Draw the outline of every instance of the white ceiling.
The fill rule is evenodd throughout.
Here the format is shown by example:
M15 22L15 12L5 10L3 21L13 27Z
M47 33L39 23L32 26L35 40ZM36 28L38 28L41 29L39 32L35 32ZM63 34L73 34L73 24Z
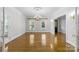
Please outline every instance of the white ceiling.
M56 13L54 12L56 12L61 8L59 7L40 7L42 8L38 11L35 10L34 7L17 7L17 9L21 11L26 17L33 17L37 15L39 15L43 17L47 17L50 18L51 16L52 15Z

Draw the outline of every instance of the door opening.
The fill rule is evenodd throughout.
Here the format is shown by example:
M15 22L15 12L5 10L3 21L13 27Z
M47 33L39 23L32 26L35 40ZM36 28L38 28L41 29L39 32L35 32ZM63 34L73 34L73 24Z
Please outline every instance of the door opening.
M59 33L58 32L58 20L55 20L55 34Z

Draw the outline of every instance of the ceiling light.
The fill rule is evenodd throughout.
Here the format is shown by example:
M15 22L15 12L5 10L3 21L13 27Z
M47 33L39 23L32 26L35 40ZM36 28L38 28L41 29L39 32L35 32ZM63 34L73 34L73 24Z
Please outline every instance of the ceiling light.
M41 7L34 7L33 9L37 11L41 10L43 8Z

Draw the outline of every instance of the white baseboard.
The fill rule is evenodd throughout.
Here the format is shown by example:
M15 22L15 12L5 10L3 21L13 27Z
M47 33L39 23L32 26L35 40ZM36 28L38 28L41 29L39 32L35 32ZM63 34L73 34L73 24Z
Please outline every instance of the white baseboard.
M75 47L75 44L72 42L68 40L65 41Z
M26 33L24 32L22 33L10 38L10 37L4 39L6 39L5 43L6 45L9 41L10 42L20 36Z

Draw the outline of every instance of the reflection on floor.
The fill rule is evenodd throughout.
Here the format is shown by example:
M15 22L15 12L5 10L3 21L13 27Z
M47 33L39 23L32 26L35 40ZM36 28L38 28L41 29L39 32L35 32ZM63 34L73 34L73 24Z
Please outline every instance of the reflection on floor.
M74 47L71 45L67 43L66 43L65 39L65 35L61 33L59 33L55 36L48 32L28 32L26 33L12 41L5 45L8 46L8 51L21 52L27 51L27 52L31 51L29 52L35 52L33 51L38 52L63 52L70 51L74 51ZM44 45L40 42L42 42L41 39L42 41L41 35L44 34L46 35L46 44ZM30 35L32 34L35 36L31 36L35 39L32 39L32 41L30 41Z

